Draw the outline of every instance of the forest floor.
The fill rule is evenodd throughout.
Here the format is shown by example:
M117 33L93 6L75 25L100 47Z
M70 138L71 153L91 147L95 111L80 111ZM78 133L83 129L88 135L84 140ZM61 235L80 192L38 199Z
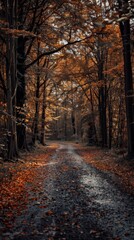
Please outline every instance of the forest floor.
M115 149L110 150L106 149L97 148L93 146L94 147L89 146L85 146L81 144L79 144L77 150L78 148L77 152L83 157L86 162L87 163L91 164L91 165L99 170L111 174L113 173L117 178L118 176L118 184L122 187L126 189L124 190L130 193L134 193L134 159L129 160L127 159L126 158L124 154L117 154L115 150Z
M134 165L133 161L128 161L118 156L111 151L103 150L93 147L86 147L79 144L61 142L49 142L47 146L43 147L39 146L34 152L23 153L20 160L16 163L0 163L0 231L0 240L52 240L56 239L67 240L91 240L98 239L103 240L107 239L112 240L132 240L134 235L134 211L133 207L134 199Z

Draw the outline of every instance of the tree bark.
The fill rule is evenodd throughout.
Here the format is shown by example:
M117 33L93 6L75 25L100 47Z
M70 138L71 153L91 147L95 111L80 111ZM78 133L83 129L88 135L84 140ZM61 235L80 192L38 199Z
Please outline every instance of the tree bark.
M112 145L112 141L113 135L112 134L113 120L113 113L112 109L111 96L111 91L109 91L108 104L108 119L109 123L108 136L108 148L111 149Z
M17 143L16 128L16 41L12 35L8 34L7 39L7 62L6 66L7 80L7 112L8 116L7 125L7 135L8 151L7 156L8 160L12 159L16 156L18 155ZM14 5L13 2L8 1L6 2L7 12L7 21L9 25L9 28L14 28L16 27L15 20L16 8L17 2L16 0Z
M34 125L33 132L33 143L35 144L36 141L39 140L39 135L38 137L39 132L38 128L39 120L39 103L40 87L40 75L39 70L40 72L39 67L39 59L37 62L37 76L36 87L35 102L35 113L34 122L33 127ZM38 51L37 55L39 55L39 49L40 45L38 42L38 48L37 52Z
M40 141L42 145L45 145L45 119L46 105L46 82L47 78L46 78L43 85L43 94L42 109L42 115L41 130L41 141Z
M18 81L16 97L17 111L17 118L18 122L17 127L18 148L20 149L27 148L26 136L26 132L25 115L25 101L26 97L25 82L25 38L22 36L18 38L17 55L18 55L17 62L17 83Z
M103 82L101 87L99 87L99 111L100 121L101 137L101 145L102 147L106 147L107 145L107 131L106 114L106 93L105 86L103 86ZM98 77L99 81L103 81L104 80L103 71L103 62L100 62L98 65ZM101 61L103 61L102 59Z
M120 22L120 28L123 44L124 66L125 84L126 110L127 125L128 143L128 158L133 158L134 156L134 106L133 108L134 100L133 84L132 73L131 57L130 40L130 20L127 20L123 22Z
M95 120L94 107L93 100L93 96L91 86L90 88L90 94L91 102L90 100L91 108L92 119L93 127L93 140L95 144L98 144L97 134Z

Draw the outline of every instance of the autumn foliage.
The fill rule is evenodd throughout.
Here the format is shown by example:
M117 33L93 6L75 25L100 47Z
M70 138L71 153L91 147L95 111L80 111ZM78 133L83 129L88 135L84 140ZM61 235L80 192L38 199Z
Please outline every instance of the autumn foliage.
M2 218L2 222L3 230L9 228L7 229L12 229L14 223L14 219L18 216L22 214L22 212L27 210L29 205L35 201L36 203L38 199L38 193L44 191L43 184L44 179L46 178L48 173L45 170L44 166L48 164L51 157L55 151L57 145L53 144L52 146L44 148L40 147L32 154L29 153L22 156L21 162L16 164L12 163L5 163L1 169L0 177L1 181L0 188L0 210ZM43 205L40 206L43 208Z
M1 32L0 45L1 49L0 54L0 117L1 137L0 142L2 159L17 159L20 149L28 149L30 145L34 145L38 142L45 146L45 139L55 139L83 141L88 144L111 148L124 148L128 154L128 158L133 158L133 134L133 56L133 1L127 1L94 1L44 1L37 0L34 2L21 1L15 0L6 2L2 0L0 7L1 18L0 21L0 34Z

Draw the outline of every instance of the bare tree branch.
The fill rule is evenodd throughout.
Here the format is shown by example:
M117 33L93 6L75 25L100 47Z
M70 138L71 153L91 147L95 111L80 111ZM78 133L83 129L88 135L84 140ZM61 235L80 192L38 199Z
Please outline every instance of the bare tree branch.
M68 42L68 43L63 45L58 48L55 49L51 51L45 52L39 55L34 61L29 64L25 66L25 69L27 69L33 65L40 59L45 56L51 55L56 53L60 51L68 46L73 45L77 43L79 43L86 40L87 39L91 37L91 35L83 39L77 40L72 42Z

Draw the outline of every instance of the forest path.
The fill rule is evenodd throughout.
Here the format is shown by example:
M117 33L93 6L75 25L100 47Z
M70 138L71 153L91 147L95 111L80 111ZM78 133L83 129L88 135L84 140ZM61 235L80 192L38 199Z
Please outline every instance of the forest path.
M2 240L12 239L17 240L51 240L55 239L70 240L92 240L96 239L107 240L105 239L113 240L130 240L134 239L134 215L133 206L134 200L132 196L124 193L120 190L111 177L85 163L81 157L76 153L72 144L66 143L62 143L51 158L48 164L42 164L38 174L42 171L45 176L41 184L43 187L36 192L29 190L29 197L32 201L22 213L15 219L14 226L11 231L3 234ZM27 190L29 187L27 183ZM42 172L41 175L43 177Z

